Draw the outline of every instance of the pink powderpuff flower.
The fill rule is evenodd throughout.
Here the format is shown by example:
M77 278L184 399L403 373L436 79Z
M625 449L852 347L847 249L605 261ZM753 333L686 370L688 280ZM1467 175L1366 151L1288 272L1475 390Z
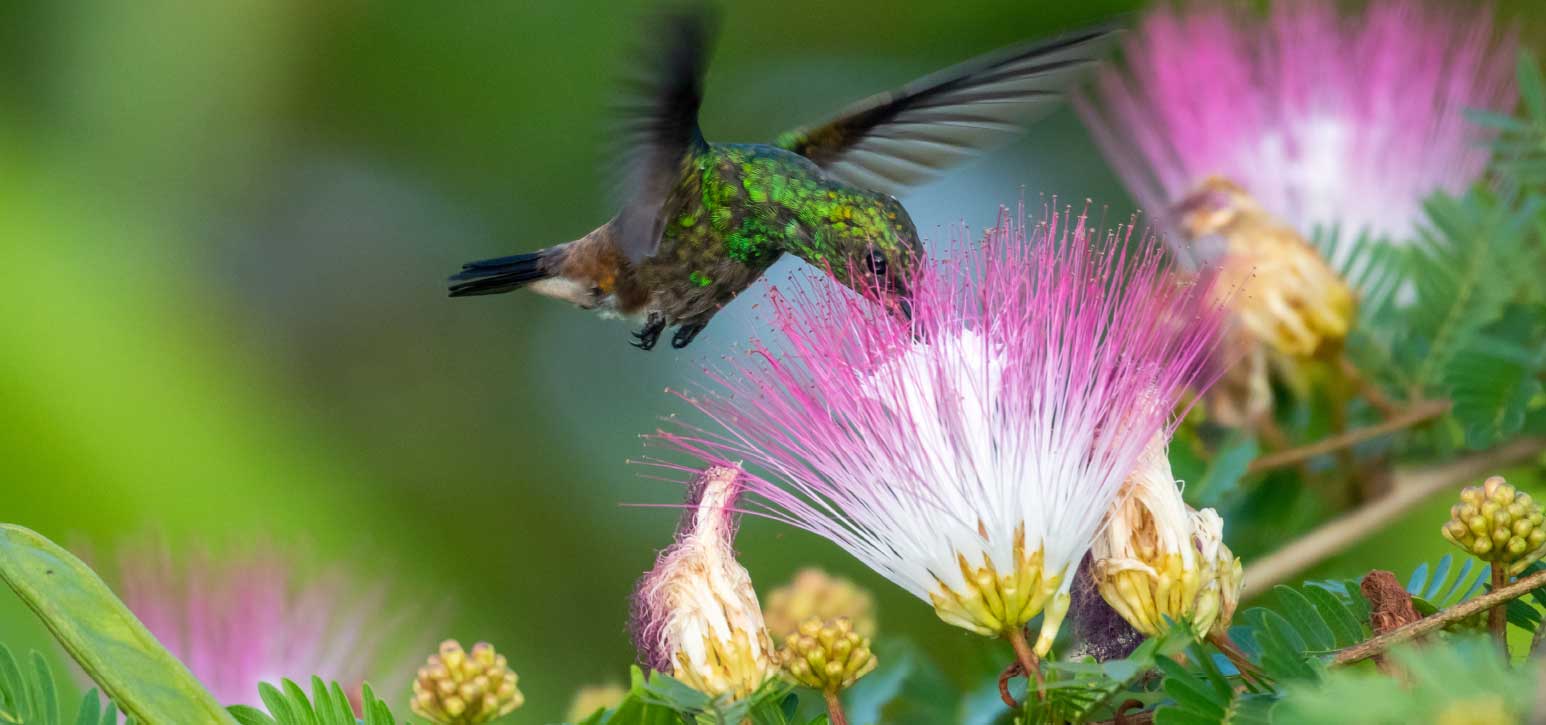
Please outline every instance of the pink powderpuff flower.
M984 635L1009 637L1023 659L1031 657L1023 626L1045 613L1034 654L1046 655L1067 608L1073 571L1090 547L1102 519L1151 439L1168 440L1174 408L1185 387L1206 387L1201 366L1218 336L1223 315L1204 284L1169 275L1153 237L1134 238L1129 228L1101 236L1065 212L1029 229L1020 221L1005 214L979 245L958 239L945 257L926 262L908 282L911 321L831 283L789 297L775 289L770 295L781 346L754 342L752 354L708 375L714 385L703 396L686 398L723 430L688 429L662 435L668 444L716 465L743 460L751 467L744 479L752 511L823 536L933 607L944 621Z
M1235 181L1271 215L1286 221L1308 238L1320 227L1348 240L1364 234L1398 243L1411 239L1422 215L1421 203L1434 192L1461 193L1481 175L1489 158L1486 132L1464 118L1467 108L1507 113L1517 101L1511 75L1516 43L1512 30L1496 43L1491 11L1484 5L1403 0L1373 0L1358 14L1344 15L1333 0L1276 1L1266 18L1234 4L1199 0L1178 5L1164 4L1147 14L1125 45L1125 66L1104 69L1092 96L1077 99L1077 108L1101 148L1143 209L1163 215L1211 176ZM1352 245L1339 243L1331 261L1342 270Z
M369 677L377 687L395 681L406 683L414 662L383 663L381 655L404 620L385 617L385 589L356 581L338 569L325 570L309 578L300 577L291 559L277 548L262 546L218 557L204 549L176 559L167 545L157 544L126 549L119 558L119 593L129 608L173 655L180 659L221 704L263 707L257 690L260 683L278 684L283 677L304 684L313 676L340 683L358 708L361 686Z

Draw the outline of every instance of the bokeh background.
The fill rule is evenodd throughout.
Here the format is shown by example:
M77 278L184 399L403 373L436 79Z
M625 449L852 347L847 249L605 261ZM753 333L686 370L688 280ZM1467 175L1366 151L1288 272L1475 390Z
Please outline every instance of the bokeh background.
M528 702L516 722L558 720L578 684L624 678L633 653L625 631L628 590L671 537L675 512L619 504L676 502L681 490L628 460L647 454L639 437L685 407L667 393L759 330L760 286L733 305L685 352L628 348L628 326L529 296L448 300L443 279L463 262L576 238L611 215L609 145L618 71L629 62L645 3L541 0L435 4L412 0L274 0L107 2L12 0L0 4L0 493L0 518L100 551L156 533L178 544L232 545L262 539L304 546L314 565L347 561L366 578L389 581L403 608L450 599L456 608L443 627L410 629L426 648L443 636L494 641L518 669ZM1139 2L789 0L727 3L702 123L712 140L760 140L830 113L849 102L999 46L1135 11ZM927 235L938 240L961 221L981 228L1001 204L1052 196L1125 218L1133 207L1069 111L1039 122L1022 141L965 166L903 199ZM930 609L813 537L763 521L747 521L738 543L760 589L779 585L798 567L815 562L851 576L878 594L882 629L907 633L949 667L997 646L940 624ZM1402 571L1441 554L1442 501L1316 572L1354 575L1374 564ZM6 591L0 593L0 642L58 654L33 617ZM1521 0L1498 5L1539 49L1540 21ZM1249 531L1228 532L1238 551L1261 550ZM785 261L769 277L776 284L797 269Z

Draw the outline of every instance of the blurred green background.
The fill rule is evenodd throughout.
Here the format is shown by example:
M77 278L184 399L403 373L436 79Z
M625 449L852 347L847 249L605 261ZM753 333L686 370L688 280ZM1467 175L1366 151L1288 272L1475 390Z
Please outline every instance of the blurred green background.
M451 599L457 609L445 631L417 632L426 646L444 636L494 641L518 669L528 701L517 722L557 720L578 684L624 677L633 653L625 631L628 590L670 538L675 512L618 505L677 501L680 489L627 460L645 454L638 437L684 407L667 393L758 330L759 286L728 310L686 351L629 349L626 326L530 296L448 300L443 279L462 262L576 238L610 216L608 146L617 71L629 61L643 3L533 0L434 4L412 0L232 0L228 2L13 0L0 6L0 428L0 519L103 549L159 530L178 542L241 542L261 536L307 544L321 561L356 560L364 575L389 579L403 604ZM792 0L728 3L702 124L712 140L760 140L982 51L1132 11L1138 3L932 2ZM1045 194L1078 204L1089 197L1124 220L1132 205L1067 110L1039 124L1021 141L904 198L929 237L962 220L981 228L1001 204ZM931 611L822 541L764 521L747 521L738 545L763 590L813 561L852 576L879 595L882 629L908 633L947 663L996 646L940 624ZM1443 552L1440 506L1323 570L1352 575L1374 563L1400 571ZM0 594L0 642L54 652L44 632L8 591ZM777 283L795 268L783 263L769 277ZM1532 0L1503 3L1506 17Z

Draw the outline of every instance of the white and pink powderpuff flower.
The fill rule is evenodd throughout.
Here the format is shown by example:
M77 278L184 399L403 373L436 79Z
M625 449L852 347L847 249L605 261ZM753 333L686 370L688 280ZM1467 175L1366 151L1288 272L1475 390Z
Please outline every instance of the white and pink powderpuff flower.
M1025 624L1044 614L1035 654L1046 655L1067 609L1074 569L1089 549L1104 516L1150 440L1173 431L1172 413L1185 388L1205 389L1204 365L1225 318L1205 282L1169 274L1158 242L1127 227L1104 235L1088 229L1085 215L1055 214L1027 228L1022 210L1017 222L1006 211L978 245L959 238L942 258L920 261L907 288L909 320L872 299L889 291L855 294L827 280L792 296L771 292L778 345L754 342L750 354L709 375L705 393L685 397L715 424L660 434L667 444L716 465L745 460L749 510L823 536L933 607L945 622L985 635L1007 637L1023 652Z
M1398 243L1412 239L1422 222L1422 202L1434 192L1463 193L1483 172L1489 159L1488 132L1465 118L1467 109L1510 112L1517 99L1512 76L1516 43L1514 32L1497 33L1487 5L1420 0L1376 0L1348 15L1332 0L1279 0L1265 16L1231 2L1197 0L1162 5L1147 14L1125 43L1125 63L1101 71L1094 92L1075 101L1097 143L1143 209L1162 217L1212 176L1236 182L1272 216L1284 220L1309 239L1320 228L1346 240L1362 235ZM1339 243L1331 260L1334 267L1345 270L1352 245Z
M630 626L641 663L653 670L672 675L702 693L734 700L752 695L778 673L774 651L750 576L735 558L734 543L739 514L736 505L743 490L743 474L736 466L712 466L697 476L690 487L674 544L659 553L655 566L639 580L633 599Z
M394 641L406 620L389 613L385 586L357 580L339 565L304 576L292 552L265 543L218 554L203 547L175 554L163 541L128 547L118 555L118 591L124 602L168 651L182 661L221 704L261 707L259 683L278 684L284 677L304 685L314 676L341 684L358 709L362 684L369 678L377 688L395 682L405 685L413 670L413 657L400 657L398 662L383 661L383 654L396 649Z

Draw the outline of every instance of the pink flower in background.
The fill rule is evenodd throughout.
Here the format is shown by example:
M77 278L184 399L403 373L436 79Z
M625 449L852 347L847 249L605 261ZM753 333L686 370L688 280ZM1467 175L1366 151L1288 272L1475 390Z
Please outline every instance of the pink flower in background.
M120 594L127 605L170 652L179 658L222 704L263 707L258 695L258 684L288 678L305 685L313 675L339 682L357 705L362 683L369 679L382 693L391 681L405 682L412 670L412 657L398 663L381 662L382 650L400 644L391 638L400 631L400 621L384 617L384 588L355 581L337 569L322 571L311 577L301 577L292 560L275 548L262 547L218 557L205 551L175 558L165 544L127 550L120 558Z
M944 621L985 635L1015 638L1033 617L1046 612L1036 654L1046 654L1067 607L1069 584L1104 515L1151 438L1169 436L1173 407L1187 386L1207 387L1198 373L1220 330L1222 312L1209 302L1207 285L1184 283L1166 274L1153 239L1134 240L1128 230L1103 237L1064 213L1030 229L1006 216L978 245L959 241L945 258L928 262L909 283L912 320L906 321L830 282L790 298L775 290L771 296L781 345L756 347L724 372L710 372L714 390L690 401L723 429L664 435L670 443L710 463L747 462L746 489L760 498L746 508L825 537L935 608Z
M1332 0L1277 1L1266 18L1236 6L1206 1L1161 6L1147 15L1125 45L1125 66L1104 69L1093 96L1079 99L1079 110L1101 148L1143 208L1162 215L1211 175L1236 181L1269 212L1309 236L1318 227L1338 230L1343 239L1365 232L1398 242L1410 239L1421 214L1421 201L1434 192L1461 193L1480 176L1488 159L1487 134L1463 116L1467 108L1509 112L1517 97L1511 80L1516 47L1512 32L1499 43L1486 5L1405 0L1375 0L1356 15L1344 16ZM1340 245L1333 264L1341 269L1349 245Z

